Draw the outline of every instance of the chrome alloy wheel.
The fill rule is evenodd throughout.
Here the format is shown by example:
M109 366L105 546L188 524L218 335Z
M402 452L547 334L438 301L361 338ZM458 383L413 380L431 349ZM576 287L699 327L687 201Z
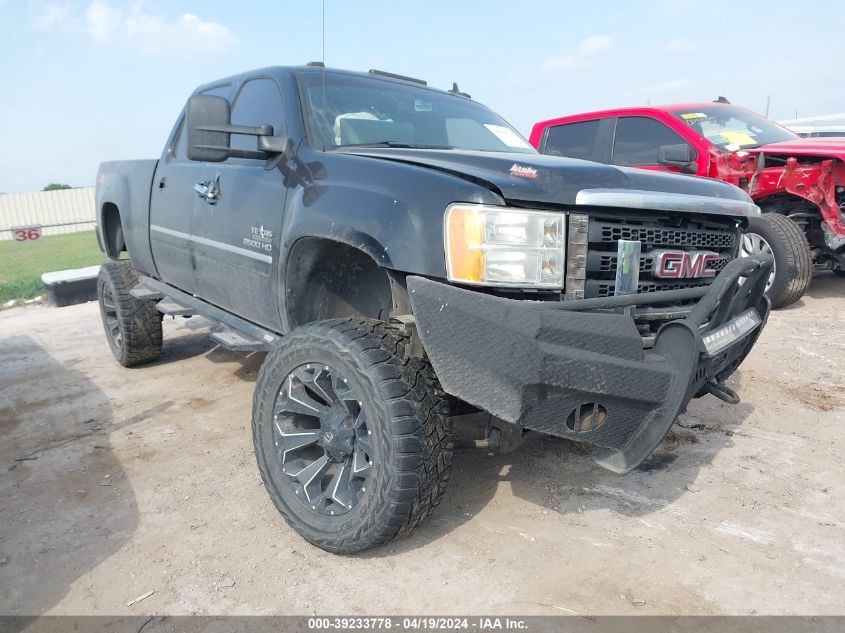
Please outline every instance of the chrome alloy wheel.
M740 257L746 257L756 255L763 253L774 255L771 247L767 241L759 234L750 232L743 235L740 250ZM767 280L765 290L768 291L773 283L776 275L776 268L773 262L772 270Z
M360 397L339 372L327 365L312 363L298 366L286 376L275 399L274 407L273 436L278 462L295 494L309 508L318 514L334 516L346 513L358 503L365 492L374 459L372 437L367 425L367 416Z

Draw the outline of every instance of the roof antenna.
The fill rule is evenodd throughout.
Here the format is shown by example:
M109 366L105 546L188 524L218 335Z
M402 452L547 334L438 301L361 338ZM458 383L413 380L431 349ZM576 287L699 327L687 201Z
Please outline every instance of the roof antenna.
M449 92L454 94L468 98L472 97L467 93L460 91L460 90L457 83L453 81L453 86L451 90L449 90Z
M729 100L723 96L719 96L715 101L714 99L714 103L726 104L730 104Z
M321 61L325 67L325 0L322 0L322 57Z

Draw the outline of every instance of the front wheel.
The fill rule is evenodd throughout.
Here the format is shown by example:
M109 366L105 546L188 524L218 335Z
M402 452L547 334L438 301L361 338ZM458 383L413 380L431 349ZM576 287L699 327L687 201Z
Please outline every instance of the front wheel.
M289 524L309 542L330 552L347 554L361 551L408 533L428 518L441 499L451 472L453 441L447 402L429 362L406 355L407 336L383 321L357 318L316 322L293 330L262 364L253 400L253 438L259 469L272 501Z
M750 219L748 228L742 239L740 255L745 256L768 253L774 257L774 265L766 287L766 292L771 302L772 308L780 308L791 304L801 298L812 280L812 254L803 231L797 224L785 216L775 213L767 213Z

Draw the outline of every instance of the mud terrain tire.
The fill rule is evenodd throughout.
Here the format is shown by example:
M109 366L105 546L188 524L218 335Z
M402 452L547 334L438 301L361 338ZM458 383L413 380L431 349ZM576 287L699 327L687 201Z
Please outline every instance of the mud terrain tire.
M126 368L158 359L162 348L162 316L156 308L155 301L141 300L134 297L129 292L138 281L138 275L128 261L111 261L101 266L97 282L98 298L101 316L108 343L117 361Z
M409 339L400 329L379 320L356 318L316 321L293 330L262 364L254 394L252 426L255 451L261 476L271 499L290 526L311 543L332 553L347 554L367 549L408 534L425 521L440 502L450 478L454 439L448 414L449 404L428 361L408 356ZM347 394L357 394L344 398L357 413L366 412L367 430L363 440L356 435L356 446L366 440L369 458L364 492L360 483L346 506L325 497L333 490L331 480L322 487L311 488L307 500L299 481L305 460L285 470L285 439L298 433L284 434L279 427L297 419L307 433L309 428L320 433L321 440L308 447L313 463L329 458L331 446L322 417L316 416L304 424L302 414L289 414L280 401L290 403L290 389L304 389L311 375L311 391L300 391L300 397L325 411L326 395L336 383ZM323 391L314 375L324 370L335 372ZM337 404L329 417L337 430ZM343 458L331 455L335 470ZM305 377L304 382L291 382L296 375ZM346 459L350 459L356 448L349 448ZM324 395L314 401L315 389Z

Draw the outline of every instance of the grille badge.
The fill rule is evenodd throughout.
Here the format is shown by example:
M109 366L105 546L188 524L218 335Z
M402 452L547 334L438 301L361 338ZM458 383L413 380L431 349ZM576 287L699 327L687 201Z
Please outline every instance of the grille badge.
M653 252L654 262L652 273L655 277L667 279L702 278L716 277L716 270L708 268L708 264L718 259L719 254L708 251L695 251L691 252L683 251L659 250Z

